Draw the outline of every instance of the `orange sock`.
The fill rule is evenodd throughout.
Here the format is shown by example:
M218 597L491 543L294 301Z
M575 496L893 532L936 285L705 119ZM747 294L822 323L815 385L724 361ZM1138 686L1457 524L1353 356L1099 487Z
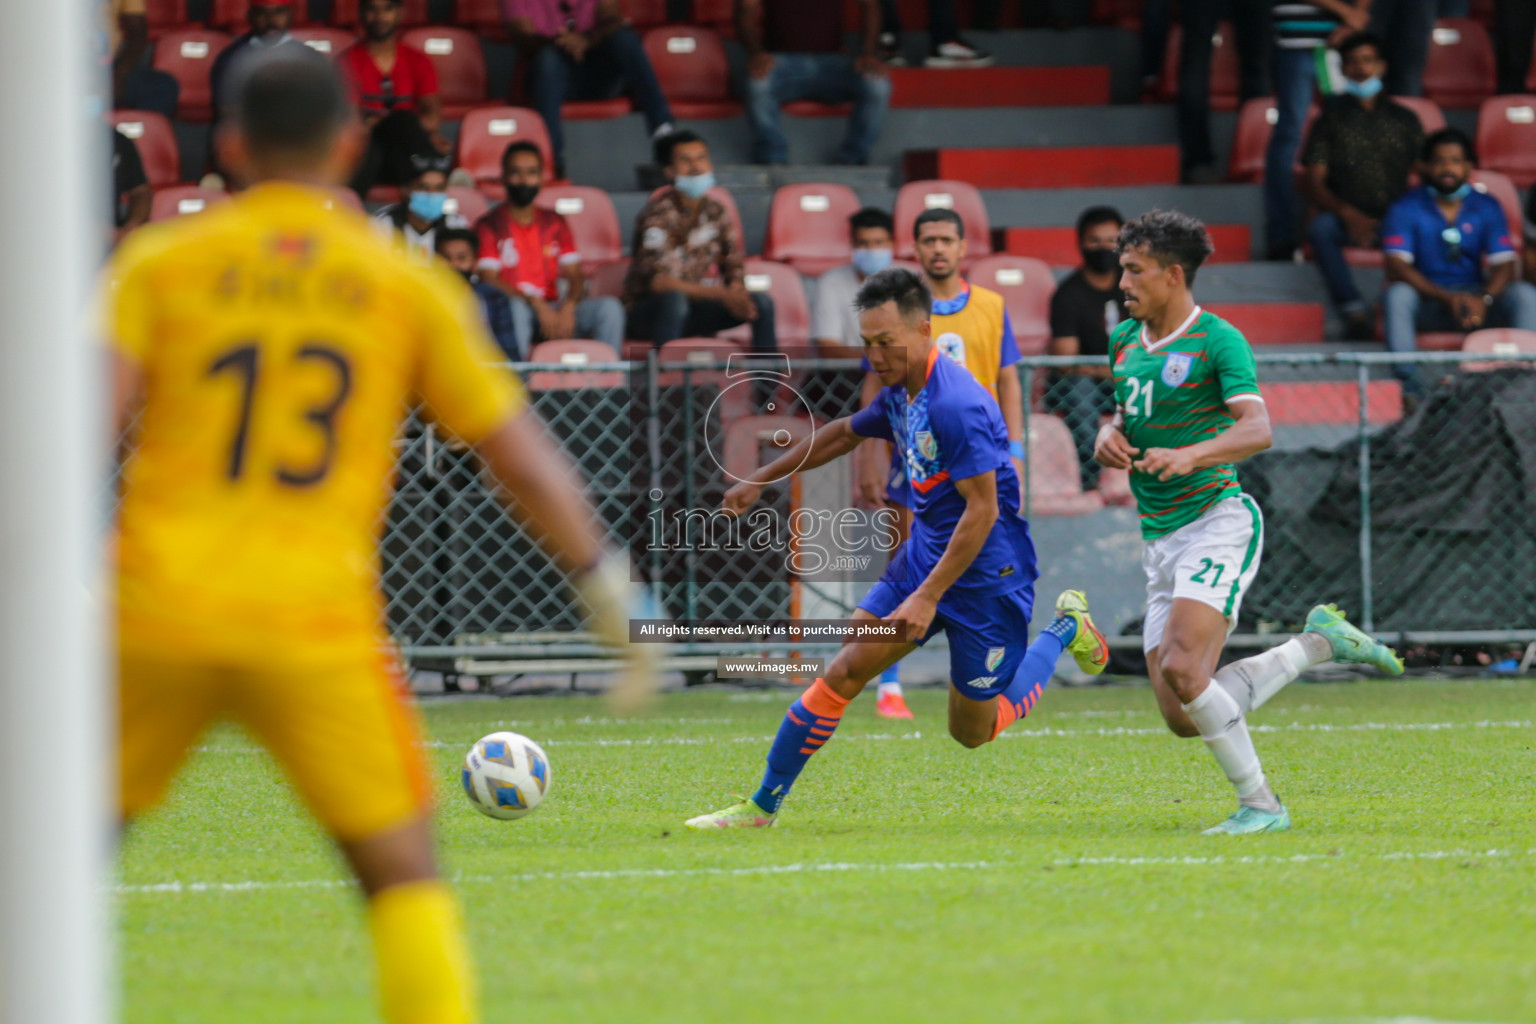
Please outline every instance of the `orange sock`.
M996 717L991 737L992 741L1018 719L1018 714L1013 704L1005 697L1000 696L996 702Z

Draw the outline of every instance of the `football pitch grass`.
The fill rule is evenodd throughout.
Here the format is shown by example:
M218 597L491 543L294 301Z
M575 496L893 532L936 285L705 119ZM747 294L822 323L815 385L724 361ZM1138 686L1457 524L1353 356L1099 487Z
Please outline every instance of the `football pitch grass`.
M1037 712L991 746L967 752L946 735L942 690L912 691L915 723L877 721L871 693L852 704L835 739L812 760L774 829L705 834L684 830L682 820L751 792L791 691L670 694L644 716L616 721L592 698L464 699L426 704L439 791L442 858L464 902L488 1022L932 1022L993 1020L1056 1024L1174 1024L1418 1018L1510 1024L1536 1021L1536 681L1412 681L1292 686L1251 718L1261 756L1296 825L1290 833L1236 839L1198 834L1233 810L1231 792L1201 743L1164 732L1145 686L1048 691ZM163 808L139 823L126 840L114 892L125 1019L135 1024L378 1021L362 905L334 855L288 794L270 761L239 731L212 733ZM505 728L543 742L554 766L551 796L530 819L498 823L471 810L458 787L458 762L475 738Z

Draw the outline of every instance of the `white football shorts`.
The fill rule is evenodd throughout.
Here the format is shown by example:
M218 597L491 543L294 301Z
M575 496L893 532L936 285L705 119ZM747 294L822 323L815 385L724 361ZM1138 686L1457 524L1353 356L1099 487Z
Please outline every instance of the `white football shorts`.
M1147 608L1143 629L1143 647L1147 652L1159 646L1174 598L1186 598L1199 601L1219 610L1227 619L1229 635L1235 629L1242 600L1257 573L1261 559L1263 543L1263 519L1257 504L1246 493L1219 501L1193 522L1145 544L1142 561L1147 580Z

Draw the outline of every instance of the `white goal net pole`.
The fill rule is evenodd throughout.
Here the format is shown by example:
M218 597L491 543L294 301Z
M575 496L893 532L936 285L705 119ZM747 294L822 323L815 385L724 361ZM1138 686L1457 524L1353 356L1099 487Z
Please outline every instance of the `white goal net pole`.
M95 54L101 22L95 0L0 0L0 389L0 1024L104 1024L111 1011L106 890L114 785L99 609L85 590L97 588L99 531L106 466L104 378L101 355L89 328L89 293L106 241L106 204L112 167L106 155L107 130L87 98L106 74Z

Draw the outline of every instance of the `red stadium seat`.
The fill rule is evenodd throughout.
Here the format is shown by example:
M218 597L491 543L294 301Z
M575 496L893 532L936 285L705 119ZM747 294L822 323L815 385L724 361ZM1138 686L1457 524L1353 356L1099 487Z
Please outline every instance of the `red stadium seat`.
M735 25L734 0L694 0L694 12L693 23L714 28L723 35L731 38L735 38ZM649 0L654 5L657 0Z
M786 263L802 274L815 277L832 268L850 262L852 252L849 217L860 209L862 204L851 188L837 184L814 183L785 185L776 190L771 202L763 258Z
M642 30L659 25L665 24L669 21L667 0L623 0L622 9L636 28ZM701 23L708 23L701 19L696 19Z
M1413 111L1418 117L1424 132L1427 135L1446 127L1447 123L1442 110L1434 101L1423 97L1403 96L1391 96L1390 100Z
M251 0L213 0L207 23L209 27L228 32L232 35L241 34L249 30L248 11ZM308 4L300 0L292 4L292 26L296 27L308 24Z
M717 389L721 396L718 411L723 425L753 414L752 389L748 387L732 388L725 371L731 356L744 354L747 348L741 343L720 337L676 339L660 347L658 358L661 363L684 364L693 367L708 367L717 363L718 368L691 370L685 374L682 369L663 370L656 375L660 387L682 387L686 382L689 386ZM636 351L634 358L645 358L646 349Z
M787 264L761 259L748 259L745 265L745 283L749 292L766 292L773 299L775 320L775 335L781 349L803 349L808 345L810 329L810 310L803 283L798 273ZM749 342L751 335L750 325L744 324L721 333L720 337Z
M451 187L447 190L448 196L443 210L448 214L456 214L463 217L472 225L487 213L492 205L477 189L462 187Z
M1477 126L1476 149L1482 166L1506 175L1519 187L1528 187L1536 183L1536 95L1512 95L1491 97L1481 105ZM1517 229L1519 224L1511 224L1512 229Z
M1050 304L1055 288L1055 281L1049 265L1039 259L1009 254L995 254L972 263L967 275L970 282L1000 293L1004 299L1007 312L1021 355L1044 354L1050 341Z
M1028 489L1031 515L1077 515L1090 513L1102 507L1105 501L1098 491L1083 492L1078 455L1070 431L1065 422L1055 416L1035 413L1028 416Z
M425 53L436 69L444 118L457 121L473 108L486 105L486 63L478 38L469 29L449 27L425 27L406 30L401 35L401 42Z
M588 272L587 291L590 296L609 296L622 299L624 281L629 269L631 261L626 256L611 262L595 266ZM654 346L649 342L642 342L647 351Z
M171 30L190 26L186 0L146 0L146 16L149 36L152 40Z
M587 340L552 340L535 344L529 355L529 363L557 363L567 366L583 366L594 363L617 362L620 356L603 342ZM533 391L567 390L585 388L616 388L624 385L625 373L618 371L571 372L545 372L531 372L527 379L527 387Z
M912 228L918 215L928 208L950 208L960 215L965 226L968 258L973 260L992 253L990 225L984 203L978 190L968 183L948 180L911 181L899 190L895 204L896 254L897 258L910 259L916 255Z
M207 189L190 185L179 185L157 191L154 195L151 212L151 221L158 221L198 213L210 205L230 199L228 194L222 191Z
M489 31L493 32L502 28L503 21L501 0L454 0L452 21L455 25L481 33Z
M730 97L730 65L719 33L713 29L684 26L668 26L651 29L644 34L643 45L675 116L683 120L737 117L742 113L742 106Z
M1496 83L1494 51L1487 33L1481 24L1471 19L1453 18L1438 20L1431 36L1428 56L1423 75L1424 94L1443 107L1475 107L1494 93Z
M706 195L720 202L731 218L738 243L745 251L746 245L743 224L737 204L732 194L725 187L717 185L709 190ZM660 193L663 189L656 189L651 194L651 199Z
M1464 334L1460 332L1422 332L1416 334L1416 348L1421 351L1456 351L1461 349L1465 338Z
M605 120L623 116L633 110L632 101L626 95L608 99L563 102L561 108L561 115L564 120Z
M335 57L359 40L352 31L328 26L310 26L293 30L291 34L294 38L328 57Z
M1212 41L1210 104L1212 110L1229 111L1237 110L1239 93L1239 62L1233 26L1225 21L1218 24ZM1163 68L1158 90L1158 97L1165 102L1171 102L1177 98L1178 69L1182 42L1182 27L1176 24L1169 29L1166 42Z
M1474 188L1497 199L1504 212L1512 246L1517 251L1523 251L1524 242L1523 231L1524 216L1519 194L1510 178L1496 171L1475 169L1471 172L1470 180Z
M180 94L176 115L180 121L207 122L211 117L211 88L209 78L213 62L232 40L226 33L201 29L179 29L165 32L154 45L153 68L171 74L179 82Z
M747 478L753 470L765 464L811 434L813 430L812 422L808 419L785 416L766 416L750 415L730 423L725 430L721 463L725 472L736 479Z
M134 142L151 188L158 189L177 184L181 180L179 147L170 123L163 115L152 111L119 110L110 112L109 119L120 134Z
M333 0L331 7L330 23L335 26L346 28L360 27L362 0ZM401 0L401 14L400 25L406 28L424 25L429 22L429 0Z
M1278 116L1278 111L1273 97L1261 97L1249 101L1243 105L1239 113L1227 175L1228 181L1257 183L1263 180L1267 146ZM1313 103L1303 124L1302 146L1298 147L1295 170L1300 171L1300 157L1306 138L1319 114L1319 107Z
M1462 351L1470 353L1536 357L1536 331L1513 329L1485 329L1466 335L1462 345ZM1481 361L1460 364L1463 370L1476 371L1487 371L1505 368L1532 368L1536 363L1528 360L1524 362Z
M533 109L504 106L478 108L470 111L463 117L457 147L457 164L473 175L480 190L499 201L505 195L501 181L501 163L503 152L512 142L522 140L535 142L543 156L546 180L553 175L553 159L548 133L541 116Z
M542 188L536 201L538 206L552 210L564 217L571 230L585 271L590 273L598 266L622 259L622 235L616 212L609 194L601 189L587 186L565 185L552 185Z

